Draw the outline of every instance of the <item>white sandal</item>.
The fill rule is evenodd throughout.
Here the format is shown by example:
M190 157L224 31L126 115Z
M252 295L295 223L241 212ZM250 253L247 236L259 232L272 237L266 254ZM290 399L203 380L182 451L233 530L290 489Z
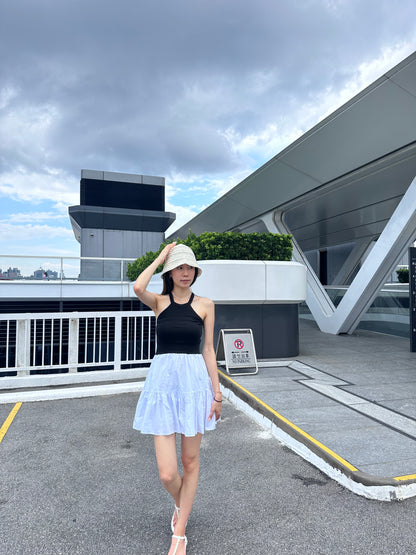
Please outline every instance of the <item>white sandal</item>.
M172 538L177 540L177 542L175 548L175 549L172 555L176 555L176 554L179 544L180 541L183 540L185 541L185 555L186 555L187 538L186 536L182 536L172 535Z
M171 525L171 530L173 534L174 532L174 527L176 523L174 524L174 518L176 513L176 522L179 518L179 514L180 508L175 505L175 509L173 515L172 514Z

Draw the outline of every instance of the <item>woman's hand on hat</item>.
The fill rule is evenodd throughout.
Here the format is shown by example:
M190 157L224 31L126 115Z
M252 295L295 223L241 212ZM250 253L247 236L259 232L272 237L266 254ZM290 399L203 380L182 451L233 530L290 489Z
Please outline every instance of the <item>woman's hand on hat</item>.
M160 263L164 262L166 259L169 253L176 244L176 242L174 242L167 245L166 245L159 255L159 257Z

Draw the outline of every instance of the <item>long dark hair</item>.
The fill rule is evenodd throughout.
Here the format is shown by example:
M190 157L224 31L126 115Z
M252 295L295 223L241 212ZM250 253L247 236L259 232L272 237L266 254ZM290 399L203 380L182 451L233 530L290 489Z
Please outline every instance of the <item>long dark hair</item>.
M162 295L164 295L168 294L172 292L174 286L173 281L172 277L171 279L170 271L162 275L163 285ZM194 284L198 276L198 273L197 268L194 267L195 272L194 273L194 278L191 284L192 285Z

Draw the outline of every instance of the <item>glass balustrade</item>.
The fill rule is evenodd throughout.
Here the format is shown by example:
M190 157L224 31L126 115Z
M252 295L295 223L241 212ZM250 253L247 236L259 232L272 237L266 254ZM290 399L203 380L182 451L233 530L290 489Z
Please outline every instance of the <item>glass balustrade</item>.
M63 257L4 255L0 255L0 280L12 281L21 280L52 281L128 281L126 275L128 264L134 261L134 259L108 258L84 257Z
M367 311L361 319L358 329L365 329L371 331L396 335L403 337L409 337L409 288L408 284L394 283L385 284ZM343 286L325 286L327 293L336 308L338 306L348 288ZM299 308L300 317L307 319L313 319L306 303L302 303Z

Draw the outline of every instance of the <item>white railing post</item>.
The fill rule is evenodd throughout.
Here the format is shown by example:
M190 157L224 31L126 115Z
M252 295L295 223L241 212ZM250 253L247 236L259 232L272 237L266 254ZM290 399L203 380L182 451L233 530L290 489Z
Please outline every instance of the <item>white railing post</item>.
M70 318L69 321L68 347L68 357L69 373L77 373L78 357L78 350L79 328L79 318L77 317L75 318Z
M16 323L17 327L16 334L16 369L19 375L30 375L30 319L18 319Z
M114 326L115 324L114 343L114 370L116 371L121 369L121 359L122 337L122 316L119 314L115 314L115 321Z

